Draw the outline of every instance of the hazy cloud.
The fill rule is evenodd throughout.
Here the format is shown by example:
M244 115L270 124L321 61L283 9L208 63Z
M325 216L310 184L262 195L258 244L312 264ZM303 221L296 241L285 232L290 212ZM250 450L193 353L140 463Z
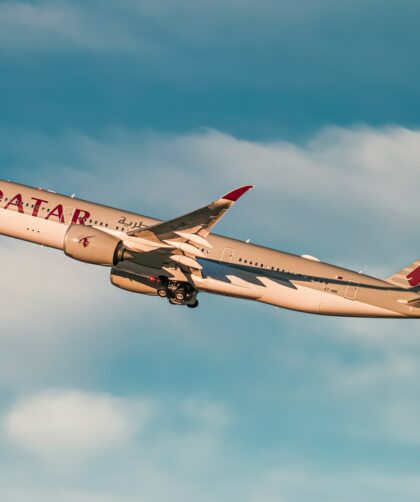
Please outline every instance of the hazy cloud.
M20 447L46 456L51 455L65 456L69 454L85 455L111 447L120 446L132 438L134 434L140 431L143 424L149 417L150 409L148 403L132 402L108 395L94 394L77 391L49 391L38 395L30 396L19 401L14 405L5 418L5 427L8 437Z
M14 1L7 1L0 4L0 52L27 52L41 51L45 54L71 50L76 51L95 51L117 50L131 48L134 42L127 33L123 26L116 23L112 18L103 15L100 6L89 8L89 2L77 5L77 2L43 1L38 3ZM137 43L137 50L141 50L141 44Z
M341 254L340 262L368 272L389 275L416 259L416 233L411 231L416 225L417 187L419 179L420 135L418 131L395 127L380 128L358 127L349 129L330 128L318 133L302 144L283 141L269 142L250 142L212 130L186 135L162 135L155 133L114 131L103 138L69 134L54 138L43 136L24 136L15 138L3 133L4 155L9 157L9 164L22 180L34 177L23 166L35 163L39 170L33 184L46 184L65 191L73 191L117 205L163 218L168 218L212 200L231 187L247 183L255 184L256 188L217 229L231 233L236 229L236 235L256 239L278 247L292 246L301 254L321 254L320 259L335 260ZM37 159L27 157L28 148L37 152Z
M213 82L234 79L235 73L239 71L248 85L264 85L267 89L277 85L288 88L291 84L299 89L309 84L321 87L326 75L333 74L344 82L350 72L356 82L359 76L350 69L355 65L361 75L377 78L401 79L399 72L389 70L389 60L402 72L407 71L406 61L396 57L398 48L405 47L416 39L410 17L418 11L414 2L404 0L398 14L406 24L406 30L399 30L400 37L390 42L381 37L381 27L394 27L394 21L382 2L375 1L368 11L361 1L333 3L327 0L305 1L301 3L248 0L241 2L234 0L196 3L189 0L181 0L175 4L167 0L149 1L122 0L117 3L110 1L70 1L42 0L35 2L10 0L0 4L0 50L48 54L71 51L102 52L113 55L124 54L147 60L154 75L170 75L178 81L187 74L202 80L210 75ZM229 62L223 69L224 80L218 79L219 72L214 70L220 66L220 60ZM359 62L362 55L372 60L372 68ZM359 36L354 36L354 23L357 19ZM375 19L376 8L381 10L381 20ZM267 61L272 62L268 76L265 71Z

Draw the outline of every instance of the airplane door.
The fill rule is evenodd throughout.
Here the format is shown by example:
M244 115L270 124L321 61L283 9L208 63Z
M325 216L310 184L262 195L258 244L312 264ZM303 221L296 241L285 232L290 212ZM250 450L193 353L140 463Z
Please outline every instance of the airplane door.
M231 248L225 248L222 254L221 260L219 260L223 263L228 263L229 265L232 261L233 257L235 253L235 250Z
M70 225L72 224L72 220L75 210L75 208L69 206L65 206L64 209L63 216L64 214L64 221L66 225Z
M359 283L351 282L349 282L345 292L345 298L349 299L350 300L355 300L356 298L359 287Z

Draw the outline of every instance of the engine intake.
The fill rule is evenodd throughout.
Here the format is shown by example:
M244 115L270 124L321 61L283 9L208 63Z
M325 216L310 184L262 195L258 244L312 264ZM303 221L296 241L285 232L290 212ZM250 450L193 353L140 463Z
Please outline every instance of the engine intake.
M107 266L115 266L123 258L124 250L123 245L120 239L98 229L82 225L71 225L66 233L64 243L64 251L66 255L76 260L91 264Z

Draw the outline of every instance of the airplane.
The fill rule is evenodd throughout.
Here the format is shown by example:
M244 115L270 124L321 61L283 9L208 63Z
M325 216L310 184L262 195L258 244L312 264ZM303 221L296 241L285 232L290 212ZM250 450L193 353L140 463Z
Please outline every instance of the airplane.
M70 258L86 263L110 268L110 278L113 285L127 291L167 299L170 304L194 308L198 306L197 294L208 293L255 301L296 311L333 316L387 318L420 318L420 259L387 279L380 279L323 262L309 255L300 256L214 234L212 230L225 214L252 186L248 185L237 188L206 206L171 220L163 221L46 190L0 180L0 234L61 250Z

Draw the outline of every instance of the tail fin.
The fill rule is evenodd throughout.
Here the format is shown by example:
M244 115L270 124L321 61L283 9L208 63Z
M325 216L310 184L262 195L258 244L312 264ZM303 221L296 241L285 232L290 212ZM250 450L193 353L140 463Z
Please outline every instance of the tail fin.
M420 286L420 260L417 260L412 264L406 267L396 274L386 279L389 282L399 287L408 289L413 288Z

